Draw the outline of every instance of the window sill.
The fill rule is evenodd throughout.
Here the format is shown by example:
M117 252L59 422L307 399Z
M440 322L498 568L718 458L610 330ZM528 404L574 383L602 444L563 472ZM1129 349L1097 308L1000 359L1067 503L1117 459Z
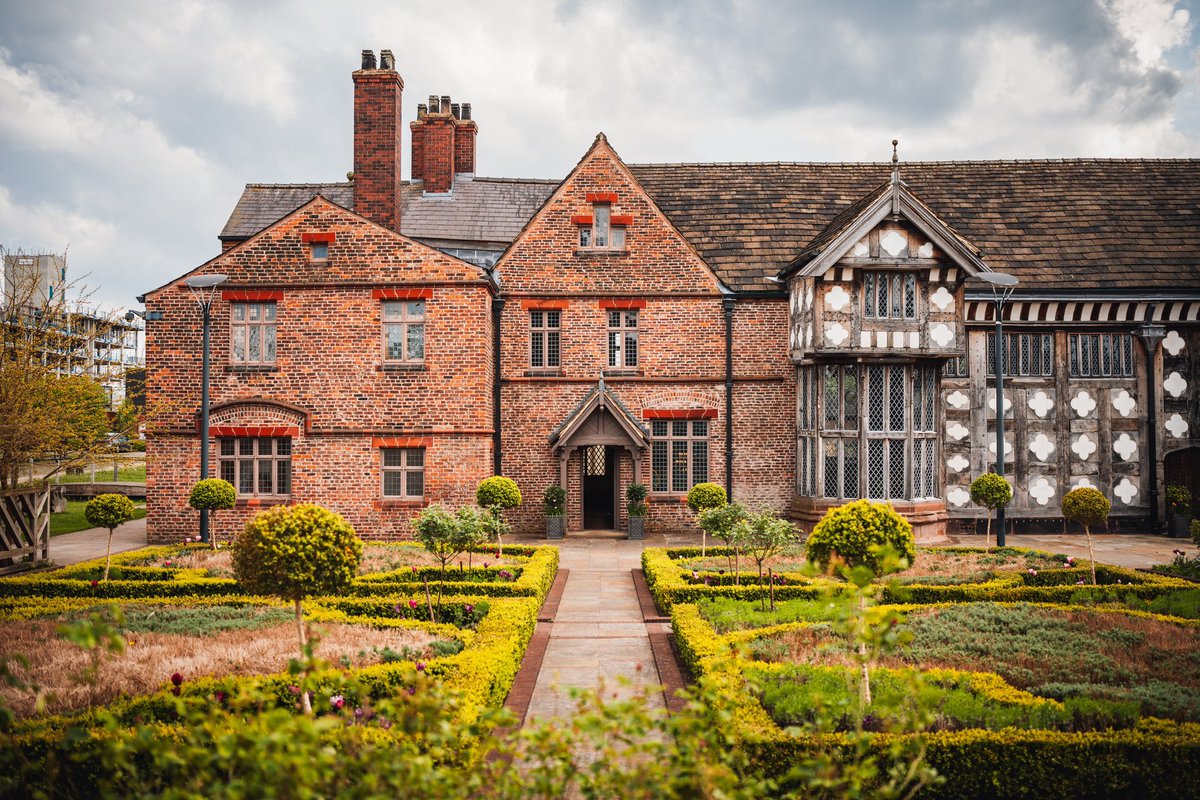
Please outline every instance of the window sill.
M253 508L268 507L287 504L290 500L290 497L252 497L250 498L238 499L234 506L238 508Z
M239 374L271 373L280 371L279 366L274 364L258 364L254 365L246 364L230 364L225 367L226 373Z
M644 376L644 370L639 368L605 368L602 374L606 377L640 377Z
M658 494L652 494L648 495L647 500L650 504L666 505L677 504L687 504L687 493L660 493Z
M562 377L564 373L561 368L531 368L524 371L524 376L529 377Z
M608 248L578 247L575 251L576 256L626 256L630 253L627 248Z
M385 363L376 367L377 371L386 373L417 372L424 371L426 368L424 363L414 363L410 364L406 363Z
M424 508L427 504L424 499L387 499L376 501L374 505L377 509L382 510L410 508Z

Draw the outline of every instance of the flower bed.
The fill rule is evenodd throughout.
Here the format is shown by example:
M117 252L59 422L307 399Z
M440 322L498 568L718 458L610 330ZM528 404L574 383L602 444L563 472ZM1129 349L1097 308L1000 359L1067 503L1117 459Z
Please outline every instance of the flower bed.
M920 671L932 695L923 695L925 702L955 703L981 716L971 722L993 723L992 728L970 725L923 734L927 759L946 780L939 786L926 788L921 795L954 797L1107 796L1170 797L1192 796L1195 770L1200 766L1200 724L1162 720L1130 711L1129 705L1064 702L1023 692L995 673L937 669ZM815 749L834 750L854 748L851 736L836 729L798 734L786 730L764 706L763 697L778 710L780 687L791 681L803 681L806 691L792 694L793 699L814 692L828 695L848 692L846 667L762 662L737 654L732 646L814 627L813 620L719 634L694 604L676 604L671 613L679 652L694 675L720 689L730 736L752 755L755 763L771 775L779 775ZM1059 608L1088 614L1107 613L1158 620L1194 635L1196 623L1130 611ZM876 669L871 682L885 692L892 677L901 675L901 670ZM869 742L881 751L899 734L876 734ZM1099 730L1075 732L1085 711ZM908 606L908 610L929 611L929 606Z

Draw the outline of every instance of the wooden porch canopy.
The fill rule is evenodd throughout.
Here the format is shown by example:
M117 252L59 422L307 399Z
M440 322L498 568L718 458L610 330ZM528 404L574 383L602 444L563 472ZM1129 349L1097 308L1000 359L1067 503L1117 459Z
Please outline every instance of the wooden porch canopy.
M622 447L629 451L633 460L633 481L640 484L642 459L649 447L649 432L611 390L607 388L601 375L598 381L550 435L549 442L559 458L561 487L567 487L567 466L571 453L576 449L598 445Z

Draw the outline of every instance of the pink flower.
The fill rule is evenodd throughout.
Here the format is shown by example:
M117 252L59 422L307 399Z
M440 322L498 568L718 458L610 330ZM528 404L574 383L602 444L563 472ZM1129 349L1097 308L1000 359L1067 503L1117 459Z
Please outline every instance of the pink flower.
M164 566L166 567L170 567L172 563L173 562L169 559L168 559L164 561Z
M214 695L215 700L220 704L224 704L227 698L227 694L223 691L217 691Z
M422 672L425 670L426 666L425 662L421 661L417 661L415 664L415 668L417 672Z
M176 686L180 686L184 680L182 675L178 672L176 672L171 675L170 680L172 684Z
M100 583L96 580L92 580L90 585L94 588L98 587L98 583Z
M1038 574L1037 570L1031 568L1027 571L1031 576L1035 576Z
M292 685L288 687L290 693L294 695L300 695L300 689L297 685Z
M473 613L474 609L474 605L469 603L464 605L464 612L469 615Z
M415 686L411 686L407 688L407 692L410 696L415 695L416 690Z
M692 572L692 576L693 580L695 580L699 579L699 576L697 571L693 570Z
M342 695L335 695L330 698L331 705L334 709L341 710L345 705L345 701Z
M414 565L410 567L410 568L413 574L415 574L418 572L418 568Z
M417 600L411 598L408 602L410 608L415 610L418 606Z
M490 565L490 562L486 561L483 561L483 568L487 569Z

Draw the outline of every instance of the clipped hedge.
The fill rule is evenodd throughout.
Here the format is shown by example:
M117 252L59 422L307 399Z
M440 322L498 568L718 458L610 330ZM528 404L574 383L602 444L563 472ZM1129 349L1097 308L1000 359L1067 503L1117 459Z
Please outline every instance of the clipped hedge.
M1080 733L1033 729L1006 728L996 731L973 729L922 734L919 739L927 746L925 758L945 781L922 790L920 797L1038 798L1043 797L1104 798L1113 797L1176 798L1195 797L1195 776L1200 766L1200 725L1144 717L1130 728ZM744 667L779 667L732 656L729 644L776 630L804 627L804 622L719 635L692 604L678 604L671 611L678 650L691 673L719 691L719 701L728 722L724 731L766 775L781 776L816 749L852 752L855 745L845 734L792 734L775 724L743 677ZM1017 690L994 673L958 673L952 670L937 670L935 678L966 676L973 690L997 703L1057 703ZM875 734L868 745L885 758L885 749L899 738L915 740L917 735Z

